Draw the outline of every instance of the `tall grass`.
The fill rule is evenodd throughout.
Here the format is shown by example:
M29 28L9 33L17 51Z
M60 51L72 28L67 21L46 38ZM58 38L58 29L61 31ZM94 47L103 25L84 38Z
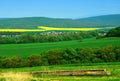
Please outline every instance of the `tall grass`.
M1 81L1 80L6 81L31 81L32 77L33 76L27 73L22 73L18 72L20 73L10 72L4 72L6 73L1 73L0 76L1 79L0 80Z

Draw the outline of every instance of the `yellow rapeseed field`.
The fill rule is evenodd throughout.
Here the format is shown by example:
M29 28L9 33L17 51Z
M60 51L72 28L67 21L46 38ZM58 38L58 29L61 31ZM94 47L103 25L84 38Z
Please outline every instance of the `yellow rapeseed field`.
M98 30L102 28L59 28L51 27L39 26L38 28L40 29L0 29L0 32L37 32L50 31L87 31Z
M46 30L34 29L0 29L0 32L41 32Z
M57 31L63 30L65 30L68 31L66 30L71 31L87 31L98 30L102 28L59 28L51 27L39 26L38 28L48 31L49 29L49 31L52 30L59 30Z

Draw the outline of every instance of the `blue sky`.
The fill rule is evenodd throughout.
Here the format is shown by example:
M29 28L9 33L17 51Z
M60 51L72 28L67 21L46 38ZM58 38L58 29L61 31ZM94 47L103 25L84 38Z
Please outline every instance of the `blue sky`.
M0 0L0 18L6 18L10 17L8 18L15 17L44 17L61 18L80 18L92 16L104 15L111 14L120 14L120 0Z

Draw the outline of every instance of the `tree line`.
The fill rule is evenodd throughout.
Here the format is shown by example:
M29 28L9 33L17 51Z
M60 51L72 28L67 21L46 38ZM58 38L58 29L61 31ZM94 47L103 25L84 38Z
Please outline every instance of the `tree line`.
M120 26L118 27L117 27L113 29L109 30L109 33L108 31L106 37L120 37Z
M102 31L102 33L101 34L103 35L98 35L96 38L97 39L108 37L120 37L120 26L117 27L113 29L108 30L110 31ZM104 36L104 34L105 34L105 35Z
M93 63L110 62L120 62L120 47L106 46L107 47L99 48L77 48L75 49L71 48L67 48L63 50L64 49L54 49L44 52L43 52L40 54L36 54L36 55L34 54L27 57L26 59L19 56L7 57L0 56L0 68L11 68L28 67L37 66L52 65L69 64L74 64L89 63Z
M76 40L82 40L82 38L85 38L94 37L98 34L95 32L76 32L78 33L72 32L67 32L69 33L59 34L51 34L45 35L47 34L43 35L39 34L41 33L36 34L38 33L34 34L20 34L19 36L13 35L12 37L11 33L6 33L8 34L3 37L1 34L0 39L0 44L13 44L28 43L34 43L49 42L56 42L61 41Z

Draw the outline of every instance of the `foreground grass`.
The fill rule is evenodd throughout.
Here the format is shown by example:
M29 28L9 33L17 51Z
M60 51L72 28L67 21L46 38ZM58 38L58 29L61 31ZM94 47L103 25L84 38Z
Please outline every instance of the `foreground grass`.
M22 73L18 72L20 73L8 72L4 72L6 73L0 73L0 81L29 81L33 78L32 75L31 75L27 73Z
M26 57L32 54L40 54L40 53L51 49L62 48L60 49L65 49L70 47L75 48L81 48L92 47L94 48L99 47L110 46L108 45L115 46L120 46L120 38L116 38L118 37L114 38L109 38L97 39L93 38L85 39L81 42L80 40L64 41L60 42L42 43L38 43L22 44L0 44L0 56L13 56L17 55L25 58Z
M28 81L32 81L30 80L37 81L120 81L120 62L116 62L114 63L96 63L92 65L93 64L81 64L83 65L79 64L75 65L76 64L72 65L61 65L45 66L32 67L18 68L14 68L4 69L0 69L0 71L4 73L5 72L7 73L3 75L5 76L6 75L7 75L12 72L13 73L9 75L14 75L14 78L14 80L18 75L21 80L21 78L20 77L22 77L24 79L26 79L27 76L29 80L25 80ZM46 76L34 75L32 76L28 74L26 74L26 78L24 73L23 74L19 72L27 72L40 71L48 71L63 70L96 70L97 68L97 70L106 69L106 70L111 72L111 75L109 76ZM19 80L17 80L16 78L16 81L21 81ZM23 76L20 75L22 74ZM7 78L8 76L6 77L5 78ZM10 76L11 77L13 77L13 76ZM1 77L3 78L5 77ZM13 79L12 81L14 81ZM24 81L23 79L22 81Z

